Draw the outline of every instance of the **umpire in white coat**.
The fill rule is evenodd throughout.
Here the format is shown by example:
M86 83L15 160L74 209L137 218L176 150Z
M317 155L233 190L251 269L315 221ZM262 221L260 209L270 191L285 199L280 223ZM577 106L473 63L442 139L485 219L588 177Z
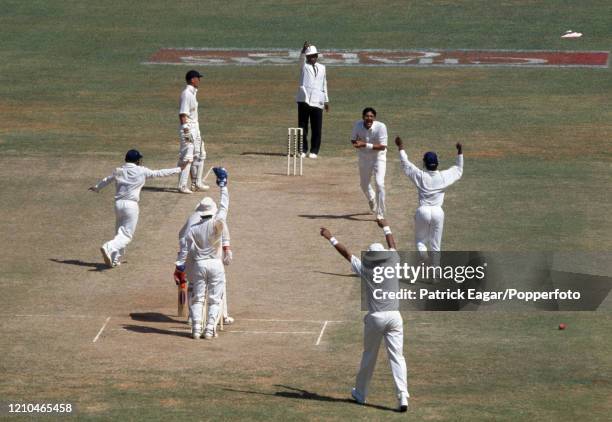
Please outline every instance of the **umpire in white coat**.
M326 70L325 66L317 62L318 58L318 52L315 46L310 44L306 41L302 49L300 57L301 72L299 82L299 87L296 95L296 99L298 106L298 126L303 129L304 138L303 141L303 157L308 150L308 124L310 120L311 132L311 140L309 158L316 158L319 153L321 141L323 114L323 109L329 112L329 101L327 89Z

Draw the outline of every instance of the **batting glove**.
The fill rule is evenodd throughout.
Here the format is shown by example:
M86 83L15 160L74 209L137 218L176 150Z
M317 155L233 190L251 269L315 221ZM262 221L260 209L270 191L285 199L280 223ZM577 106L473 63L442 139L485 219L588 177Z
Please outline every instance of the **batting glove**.
M227 247L223 247L223 263L225 266L229 266L231 263L233 259L233 253L229 246L225 246Z
M225 187L227 184L228 174L226 169L222 167L214 167L213 170L217 178L216 182L219 187Z
M177 265L175 269L174 276L174 280L177 286L178 285L183 284L187 282L187 279L184 265Z

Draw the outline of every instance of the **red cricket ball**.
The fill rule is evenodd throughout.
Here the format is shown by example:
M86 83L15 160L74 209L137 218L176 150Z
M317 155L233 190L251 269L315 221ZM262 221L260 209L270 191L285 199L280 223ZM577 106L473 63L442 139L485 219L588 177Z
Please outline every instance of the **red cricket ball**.
M564 330L566 328L566 324L564 323L560 323L558 327L560 331L561 330Z

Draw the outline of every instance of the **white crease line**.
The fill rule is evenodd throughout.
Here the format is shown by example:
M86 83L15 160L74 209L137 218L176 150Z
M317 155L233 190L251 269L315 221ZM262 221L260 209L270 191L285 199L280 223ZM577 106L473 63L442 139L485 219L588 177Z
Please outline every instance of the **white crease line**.
M93 338L93 343L97 342L97 341L108 323L111 318L112 317L108 316L105 322L94 339Z
M328 321L325 321L323 325L318 338L315 344L317 346L319 345L322 338L325 330L328 323Z

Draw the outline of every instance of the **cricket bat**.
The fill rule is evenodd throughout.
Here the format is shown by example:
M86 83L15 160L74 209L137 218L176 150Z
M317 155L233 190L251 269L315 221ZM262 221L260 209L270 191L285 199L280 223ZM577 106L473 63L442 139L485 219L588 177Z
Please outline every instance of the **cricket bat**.
M182 283L178 285L178 304L177 313L178 317L186 317L187 315L188 300L187 297L188 292L187 283Z

